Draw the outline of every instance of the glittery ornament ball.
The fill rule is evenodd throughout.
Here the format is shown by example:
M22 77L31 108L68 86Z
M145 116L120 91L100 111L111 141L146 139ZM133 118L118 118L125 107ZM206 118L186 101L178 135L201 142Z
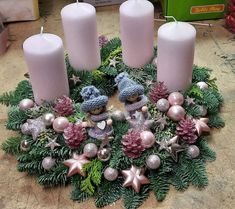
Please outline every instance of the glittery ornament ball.
M30 149L30 145L28 141L26 140L22 140L20 144L20 149L23 151L28 151Z
M200 83L199 81L196 85L202 90L204 90L208 89L208 84L202 81Z
M63 117L60 117L56 118L53 122L53 129L58 133L62 133L66 127L67 128L69 126L69 122L67 118Z
M178 92L174 92L170 94L168 98L168 100L171 106L172 105L182 105L184 102L184 98L182 94Z
M46 170L50 170L55 164L55 159L51 158L53 157L47 156L49 157L45 157L42 161L42 167Z
M140 133L140 137L142 141L141 142L142 146L145 148L149 148L153 146L156 140L155 141L155 137L154 134L150 131L144 131Z
M163 98L161 99L159 99L156 104L157 109L162 112L166 112L168 110L170 105L169 104L168 100Z
M186 113L183 107L182 107L178 105L174 105L172 106L171 106L167 113L167 116L173 120L174 121L179 121L184 118L184 117Z
M107 148L103 148L99 150L97 154L98 158L99 159L104 162L109 160L111 156L111 150Z
M200 152L199 148L195 145L190 145L188 148L187 152L188 154L191 158L195 158L199 156Z
M34 107L34 101L30 99L26 98L26 99L21 100L19 104L19 109L22 110L27 110L33 107Z
M161 161L158 155L153 154L149 156L146 160L147 167L151 169L155 169L159 168Z
M204 117L205 116L207 115L207 108L205 106L199 105L200 115Z
M83 151L83 152L85 155L86 156L89 158L92 158L96 156L98 151L98 149L96 145L96 144L93 143L89 143L85 145Z
M113 181L117 179L118 175L118 170L110 167L109 167L105 169L104 174L105 179L109 181Z
M51 126L52 124L55 119L55 118L54 114L50 113L45 113L42 117L43 121L46 126Z
M125 121L125 115L122 111L118 110L117 110L113 111L113 112L111 116L113 120L118 121Z

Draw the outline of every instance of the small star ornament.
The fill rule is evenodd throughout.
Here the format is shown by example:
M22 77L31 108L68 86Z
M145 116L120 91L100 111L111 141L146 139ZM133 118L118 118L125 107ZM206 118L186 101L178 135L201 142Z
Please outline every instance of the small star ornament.
M195 103L194 99L195 100L194 98L190 98L188 95L185 100L188 106L189 105L194 105Z
M158 144L160 145L159 150L159 151L164 150L166 150L171 156L176 163L178 160L178 153L184 150L182 146L178 144L179 138L178 136L174 136L173 138L167 139L162 139L161 141L157 141L157 145Z
M193 119L193 120L195 124L196 129L199 136L203 133L201 132L210 132L210 128L207 124L209 120L208 118L201 118L199 119Z
M123 187L132 187L135 191L135 192L139 193L141 185L148 184L150 183L149 179L145 176L143 174L143 170L132 165L130 169L129 170L125 170L121 171L123 176L125 177L125 180L123 184Z
M113 58L109 60L109 67L114 67L115 68L117 63L119 62L116 60L116 57L113 57Z
M56 138L52 139L48 139L49 142L47 143L45 147L50 147L51 150L54 150L55 148L60 146L60 144L56 142Z
M74 73L70 79L73 83L75 85L76 85L82 82L79 76L75 76Z
M90 162L86 157L85 155L79 155L75 153L74 153L72 158L65 161L62 163L66 166L69 167L69 170L67 175L68 177L72 176L76 174L79 174L83 176L84 178L86 175L86 174L83 170L83 166L88 163Z
M161 117L156 120L156 124L159 126L160 130L164 130L167 125L166 117Z
M135 119L127 119L127 121L132 129L143 131L147 130L151 130L150 129L153 125L154 124L154 120L145 119L145 118L142 112L136 111L134 115Z

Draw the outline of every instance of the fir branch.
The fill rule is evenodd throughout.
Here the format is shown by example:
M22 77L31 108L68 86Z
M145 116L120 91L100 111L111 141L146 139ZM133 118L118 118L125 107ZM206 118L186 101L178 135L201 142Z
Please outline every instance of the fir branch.
M202 159L204 162L209 161L214 161L216 159L216 155L215 151L214 151L210 148L206 139L202 138L199 141L198 139L197 146L199 147L200 151L200 157L199 155L200 159Z
M158 201L163 201L168 193L170 184L164 175L159 176L156 172L157 171L151 171L149 176L151 183L151 191L152 189Z
M209 120L208 124L210 127L219 128L223 128L225 126L225 122L224 121L219 115L215 114L216 115L209 115Z
M149 195L149 191L150 189L149 185L144 185L141 189L139 193L137 193L131 188L123 188L122 197L124 204L125 208L128 209L135 209L139 207L139 206L143 204L143 202L147 199Z
M96 197L95 203L97 207L102 207L106 206L115 202L119 199L121 198L122 188L122 178L118 178L118 179L112 182L105 180L103 180L101 185L98 188L97 195L97 199Z
M11 137L6 140L1 146L1 147L7 154L16 155L20 153L21 152L20 147L20 143L22 140L22 136L18 136L16 137Z
M7 129L14 130L20 130L21 125L24 123L25 123L28 118L27 112L25 111L20 110L18 107L14 106L13 105L8 113L8 117L7 126L6 124Z
M115 39L111 39L105 46L101 48L101 57L103 63L110 55L110 53L112 53L116 49L121 46L121 40L118 38L113 38Z
M67 176L68 168L61 163L57 166L55 165L51 170L46 172L44 171L42 175L38 176L37 180L39 184L46 186L52 187L55 186L65 186L68 182L69 184L69 178Z
M89 194L83 191L80 191L82 190L78 187L76 187L76 189L75 187L71 193L70 198L73 200L79 202L77 203L83 202L89 198L90 196Z
M199 67L195 65L193 67L193 72L192 79L193 83L196 83L202 81L207 82L210 76L210 74L211 70L207 68L203 67Z

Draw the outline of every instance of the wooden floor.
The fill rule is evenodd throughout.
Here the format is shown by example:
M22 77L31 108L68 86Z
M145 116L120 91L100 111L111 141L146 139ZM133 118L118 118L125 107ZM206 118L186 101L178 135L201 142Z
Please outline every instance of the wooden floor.
M156 202L153 193L141 208L150 209L156 208L163 209L230 209L235 208L235 111L235 43L233 35L223 28L223 20L216 21L206 21L214 24L212 28L201 26L197 26L197 39L195 57L195 64L213 69L213 75L218 79L217 83L225 99L225 103L222 109L222 116L226 122L226 127L221 130L214 130L210 140L210 144L217 153L217 160L207 166L209 181L209 186L201 191L191 187L185 192L179 192L171 188L166 200L161 203ZM70 187L65 188L45 189L38 185L34 178L24 173L17 172L16 165L17 163L13 156L6 155L1 149L0 154L0 209L49 209L96 208L92 200L81 204L75 203L69 199ZM29 36L39 33L40 27L43 23L45 32L54 33L63 37L60 15L60 9L72 0L49 1L43 0L41 6L44 6L41 10L43 16L40 20L32 22L13 23L9 25L10 33L11 45L8 51L4 56L0 57L0 94L6 91L12 90L20 80L24 79L23 74L27 71L25 62L23 57L22 46L23 41ZM119 19L118 6L112 6L97 9L98 28L99 34L103 34L111 38L119 36ZM0 144L9 136L16 134L6 130L4 125L7 117L7 108L0 106ZM122 208L122 203L119 201L114 205L105 208ZM155 27L156 35L158 28L162 23L156 22ZM111 102L116 104L115 97Z

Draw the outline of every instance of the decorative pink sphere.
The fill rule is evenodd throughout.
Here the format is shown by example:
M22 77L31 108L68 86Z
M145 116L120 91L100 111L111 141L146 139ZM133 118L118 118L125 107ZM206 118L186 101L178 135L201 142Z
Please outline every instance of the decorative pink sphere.
M174 121L179 121L184 118L184 117L186 113L183 107L182 107L178 105L174 105L172 106L171 106L167 113L167 116L173 120Z
M157 109L162 112L166 112L168 110L170 105L169 104L168 100L163 98L161 99L159 99L156 104Z
M208 84L202 81L200 83L199 81L196 85L202 90L208 89Z
M64 129L68 127L69 123L68 119L64 117L60 117L56 118L53 122L53 128L57 133L61 133L65 130Z
M31 108L34 107L34 101L30 99L26 98L26 99L21 100L19 104L19 109L22 110L26 110Z
M141 142L144 148L149 148L153 146L156 140L155 141L155 137L154 134L150 131L144 131L140 133L140 137L142 141L143 142Z
M178 92L174 92L170 94L168 98L168 100L171 106L172 105L182 105L184 102L184 98L182 94Z

